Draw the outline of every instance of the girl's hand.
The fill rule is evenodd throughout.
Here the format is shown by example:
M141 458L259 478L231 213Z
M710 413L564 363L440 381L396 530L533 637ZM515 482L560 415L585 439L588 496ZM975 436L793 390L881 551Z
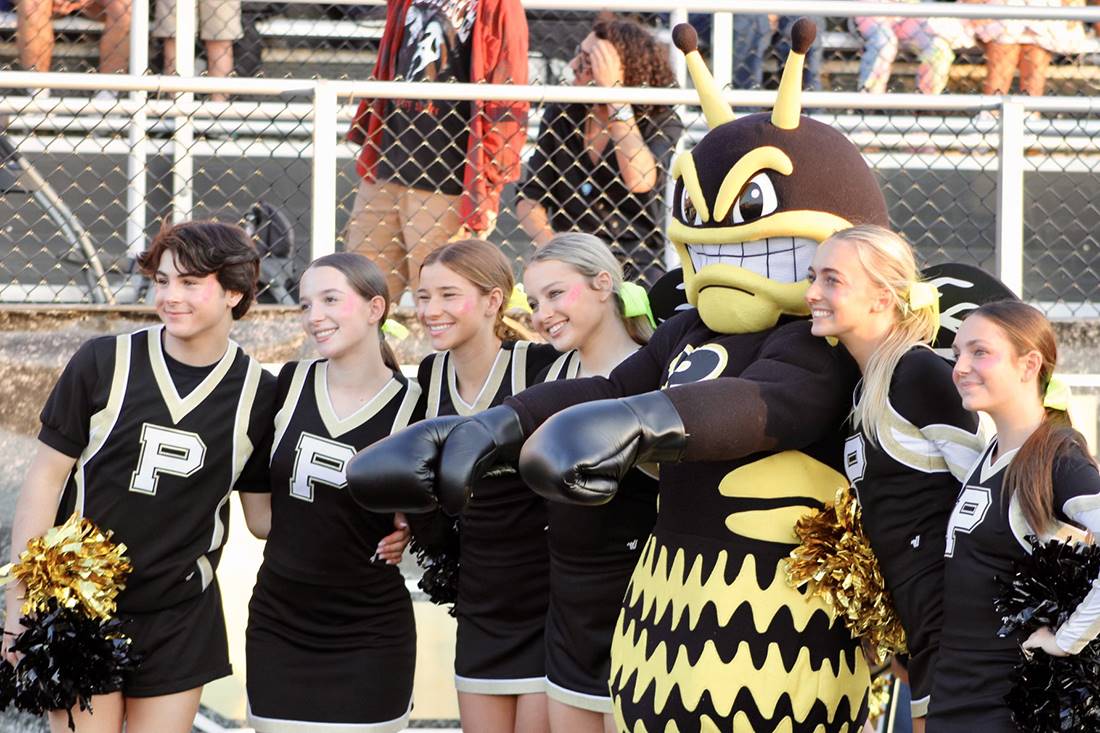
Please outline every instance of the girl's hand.
M1022 644L1022 648L1026 656L1030 657L1034 653L1030 650L1038 649L1053 657L1064 657L1069 656L1069 653L1059 647L1054 634L1049 627L1044 626L1038 629Z
M592 69L592 77L595 84L604 87L622 86L624 82L624 71L622 61L617 51L612 43L605 39L597 39L590 53Z
M379 543L377 553L378 558L391 565L399 564L404 551L410 540L410 531L405 515L399 511L394 513L394 525L396 530L382 539Z

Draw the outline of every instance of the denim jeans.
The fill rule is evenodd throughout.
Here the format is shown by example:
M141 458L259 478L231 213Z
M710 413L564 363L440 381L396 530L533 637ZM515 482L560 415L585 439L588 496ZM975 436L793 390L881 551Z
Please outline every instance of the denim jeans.
M798 16L779 16L778 28L773 32L766 14L734 14L733 86L737 89L747 89L760 88L763 83L763 69L765 58L773 42L781 64L785 63L790 50L790 31ZM821 90L820 74L822 58L822 43L825 25L823 17L811 16L810 20L817 26L817 37L807 56L803 74L803 90Z

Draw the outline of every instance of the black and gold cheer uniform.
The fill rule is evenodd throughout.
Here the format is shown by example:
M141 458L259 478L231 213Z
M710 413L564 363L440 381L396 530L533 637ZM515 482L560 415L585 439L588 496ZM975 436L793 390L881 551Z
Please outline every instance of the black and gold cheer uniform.
M1012 687L1011 670L1020 660L1020 647L1025 638L1020 633L998 638L1002 622L993 605L1001 591L995 577L1006 581L1014 576L1013 565L1031 550L1025 538L1034 532L1025 519L1017 498L1003 502L1003 480L1016 450L997 455L997 442L994 438L964 482L947 527L943 627L927 727L928 733L1016 733L1004 697ZM1053 470L1054 524L1043 537L1082 538L1080 529L1100 533L1100 477L1094 464L1078 451L1069 451L1055 459ZM1099 581L1094 581L1092 590L1056 634L1058 646L1075 654L1096 636L1100 598Z
M627 584L656 519L657 480L635 468L627 474L614 498L604 505L583 507L559 502L548 502L550 574L550 600L546 623L546 661L547 695L574 707L605 713L613 712L608 691L611 640ZM576 378L580 365L579 355L574 351L561 356L540 381Z
M909 682L912 693L912 714L917 717L926 716L942 620L942 606L945 530L962 480L982 450L976 415L965 410L952 381L950 364L929 349L918 346L904 355L895 368L888 396L888 411L879 425L874 443L861 431L850 431L844 448L844 467L862 509L862 522L907 637ZM857 404L861 394L858 386L854 400Z
M415 663L416 637L411 599L399 569L374 558L379 540L394 531L393 516L360 509L346 490L345 466L356 452L417 420L420 387L397 374L369 401L347 417L338 418L329 399L326 377L327 360L288 363L280 372L270 467L272 527L250 606L246 638L249 723L259 732L342 730L399 731L408 725ZM415 531L431 522L431 514L409 519Z
M118 600L119 616L127 622L126 630L144 661L124 680L123 695L136 697L157 696L195 688L230 673L225 627L215 572L227 534L231 490L261 490L265 481L263 454L271 422L274 378L230 340L224 356L214 365L196 368L174 360L163 350L161 325L116 337L100 337L84 344L67 365L42 411L40 441L77 460L62 497L56 521L64 521L73 511L114 532L114 539L125 544L133 569Z
M544 692L545 661L544 630L548 599L548 560L545 501L529 490L514 474L479 480L470 502L460 517L460 569L455 609L457 620L455 671L457 689L461 692L508 695ZM420 363L418 379L425 395L427 416L472 415L501 403L508 396L519 393L559 356L550 345L518 341L505 341L473 405L461 399L450 352L435 353Z
M806 320L782 319L777 327L753 333L726 335L709 330L694 310L666 320L649 343L613 371L610 376L542 384L506 401L519 415L528 434L552 414L573 404L664 389L682 419L688 443L681 463L660 465L660 506L656 524L631 579L612 643L611 691L617 726L624 731L786 730L795 733L857 732L865 715L869 673L858 643L827 604L787 585L782 563L797 541L792 527L799 517L833 497L846 480L839 474L843 424L858 371L847 354L812 336Z

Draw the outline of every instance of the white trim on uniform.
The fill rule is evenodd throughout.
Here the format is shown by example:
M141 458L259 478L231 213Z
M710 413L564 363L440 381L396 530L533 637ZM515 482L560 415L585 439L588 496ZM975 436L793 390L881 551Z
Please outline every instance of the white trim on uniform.
M274 427L274 434L269 461L273 458L275 451L279 446L299 401L306 377L310 367L316 360L304 360L296 363L287 395L275 416L273 421Z
M407 387L406 394L402 401L390 430L391 435L407 427L422 393L420 386L414 381L407 381Z
M397 733L404 730L408 727L413 702L410 700L408 709L401 717L388 721L373 723L329 723L269 718L255 715L248 704L246 711L246 722L258 733Z
M930 704L931 695L929 694L919 699L911 700L910 706L911 712L911 717L916 718L922 718L927 716Z
M465 677L455 674L455 688L459 692L492 695L512 695L542 693L546 693L545 677L518 678L512 679L489 679Z
M496 395L508 370L512 357L511 350L501 348L495 357L494 362L473 403L467 403L460 395L453 359L446 359L446 372L447 384L455 411L459 416L468 417L487 409ZM515 376L513 371L513 386L515 383ZM521 343L527 342L517 342L517 346Z
M84 517L85 483L84 469L103 446L111 434L118 419L128 386L128 380L131 364L132 334L122 334L115 338L115 356L113 373L106 406L100 411L91 416L89 420L89 439L74 468L73 475L76 492L74 510L80 517Z
M228 340L226 351L210 373L185 397L181 398L169 373L161 342L161 335L164 325L148 328L148 351L154 377L174 424L177 424L209 396L229 371L240 347L232 340Z
M613 710L610 695L602 696L570 690L555 683L548 678L545 678L546 690L548 697L568 706L593 712L607 714L611 714Z
M322 421L331 438L335 439L360 426L376 415L401 390L401 383L393 376L373 397L351 414L343 418L338 417L332 404L327 385L327 360L317 363L314 378L314 394Z

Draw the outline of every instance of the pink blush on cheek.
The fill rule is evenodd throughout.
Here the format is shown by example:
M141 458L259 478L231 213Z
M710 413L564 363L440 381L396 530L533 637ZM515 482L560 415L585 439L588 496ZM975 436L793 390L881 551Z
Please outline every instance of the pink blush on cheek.
M575 304L580 297L585 286L582 284L578 283L568 289L561 299L561 305L564 307L569 307Z

